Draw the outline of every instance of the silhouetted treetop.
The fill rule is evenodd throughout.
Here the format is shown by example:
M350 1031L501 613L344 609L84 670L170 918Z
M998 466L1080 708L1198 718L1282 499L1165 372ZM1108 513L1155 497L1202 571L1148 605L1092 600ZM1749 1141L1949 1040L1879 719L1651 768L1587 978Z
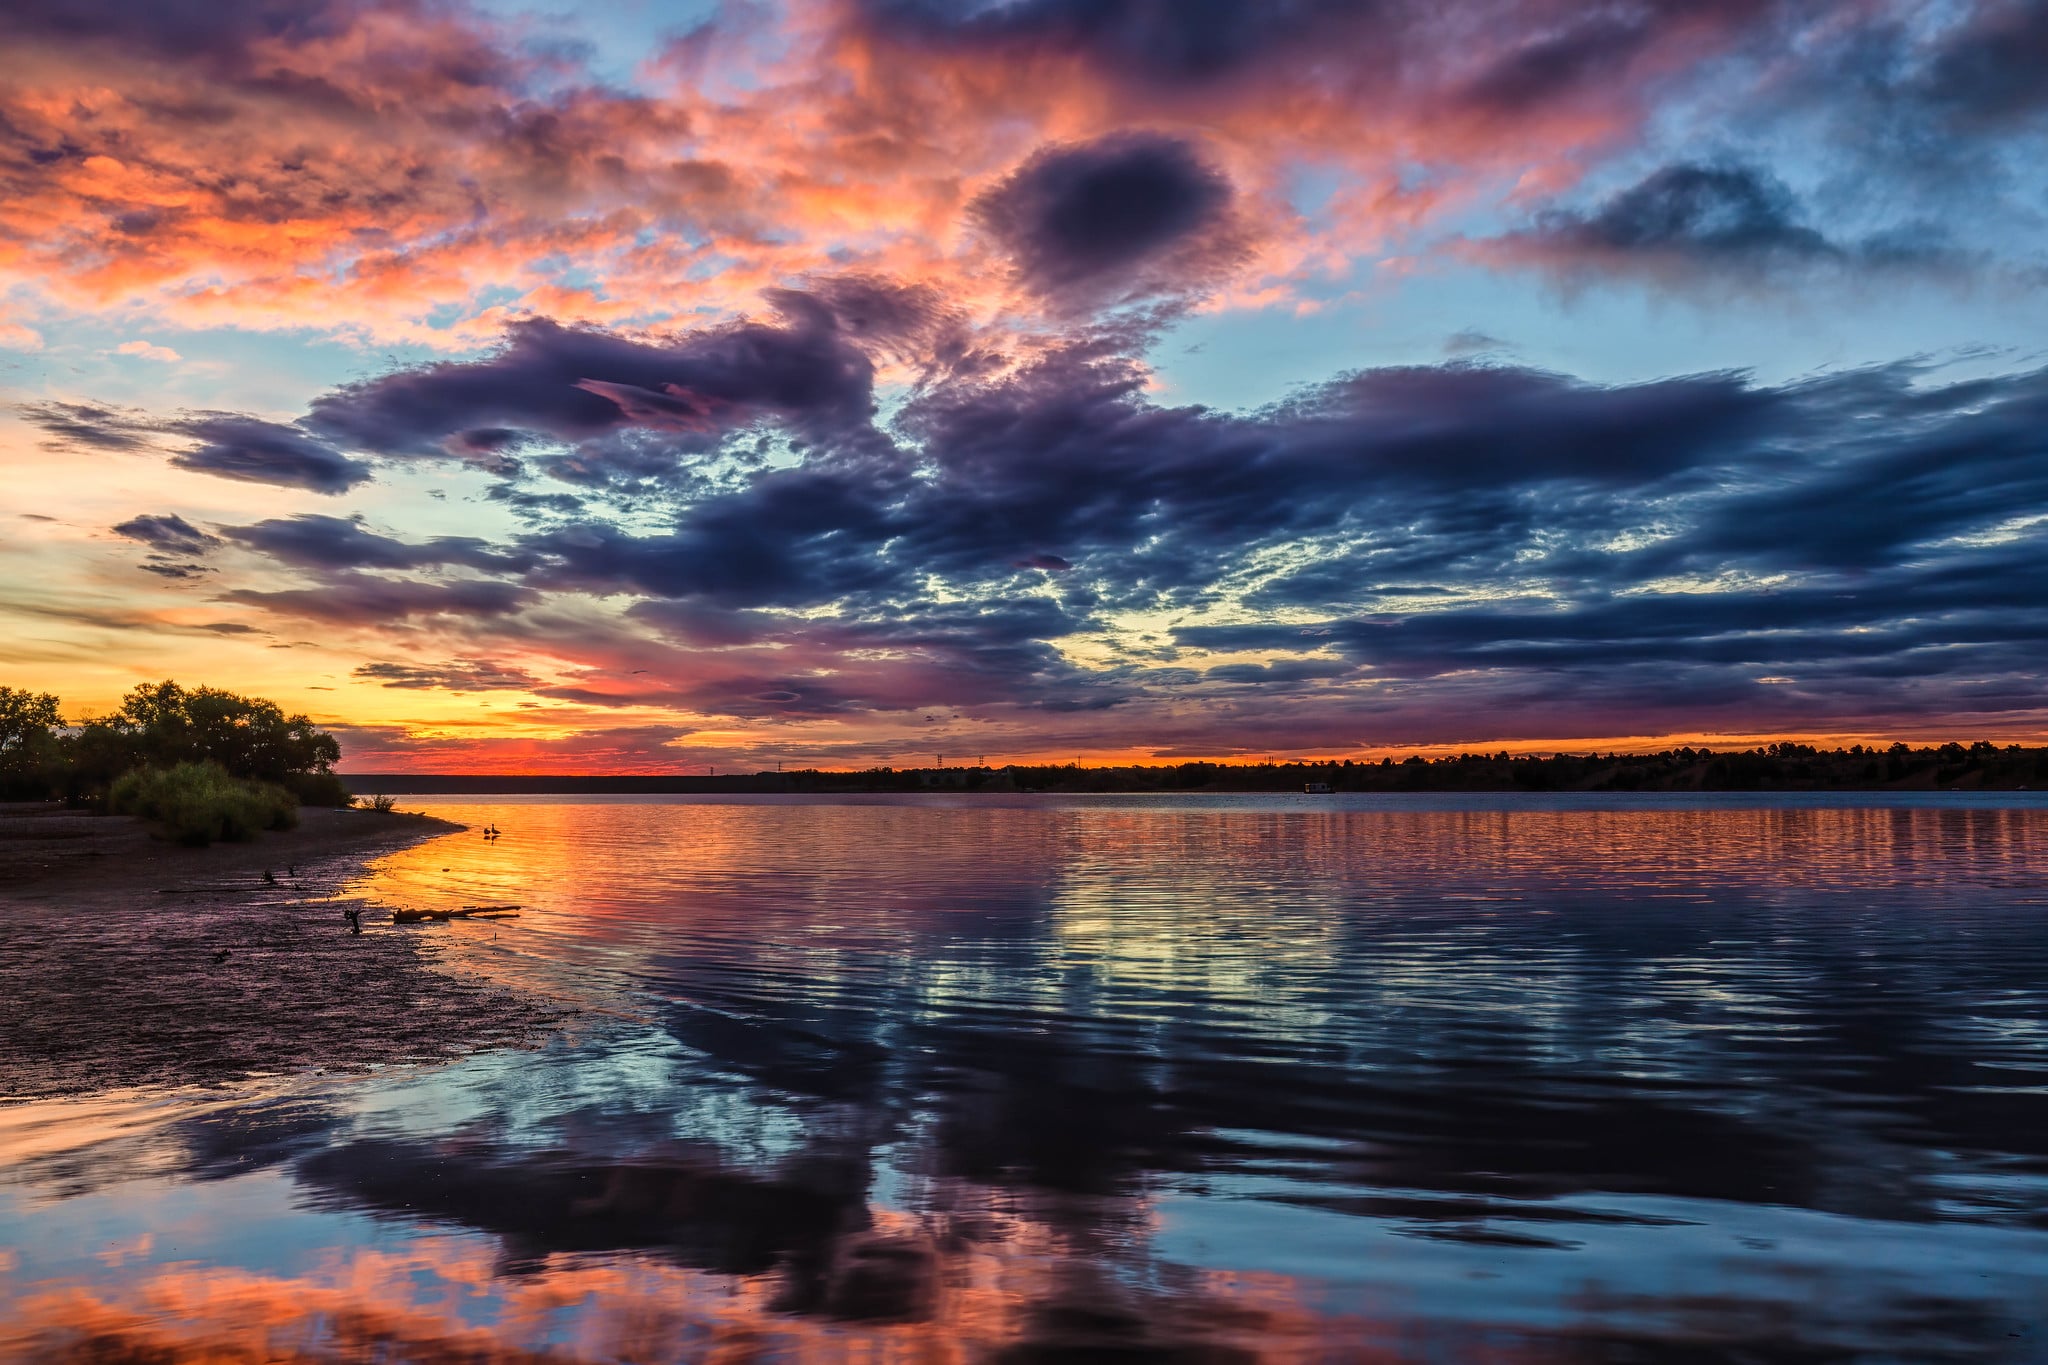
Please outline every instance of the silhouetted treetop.
M188 690L171 681L137 685L112 715L83 721L77 740L86 752L108 751L121 757L120 771L135 767L167 767L186 762L214 762L236 777L281 783L305 774L328 773L340 756L339 743L302 714L288 715L274 703L208 687Z

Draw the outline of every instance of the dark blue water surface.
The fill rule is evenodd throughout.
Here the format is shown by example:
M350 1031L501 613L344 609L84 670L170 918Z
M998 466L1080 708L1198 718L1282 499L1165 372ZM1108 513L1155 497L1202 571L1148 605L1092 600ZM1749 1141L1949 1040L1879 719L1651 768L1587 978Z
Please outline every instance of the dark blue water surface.
M281 1078L225 1094L128 1094L0 1110L0 1354L85 1361L92 1342L150 1343L151 1360L400 1361L2025 1361L2048 1360L2048 801L1944 794L1905 799L1423 797L428 799L403 804L507 833L454 835L377 862L359 887L389 904L523 903L520 919L368 931L438 935L446 970L555 995L580 1011L547 1047L350 1079Z

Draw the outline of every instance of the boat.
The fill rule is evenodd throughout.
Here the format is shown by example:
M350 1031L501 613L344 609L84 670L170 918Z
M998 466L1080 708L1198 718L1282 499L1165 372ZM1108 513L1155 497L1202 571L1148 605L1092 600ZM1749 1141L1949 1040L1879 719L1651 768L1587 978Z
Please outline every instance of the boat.
M1305 794L1317 795L1322 794L1333 794L1333 787L1328 782L1309 782L1304 785Z

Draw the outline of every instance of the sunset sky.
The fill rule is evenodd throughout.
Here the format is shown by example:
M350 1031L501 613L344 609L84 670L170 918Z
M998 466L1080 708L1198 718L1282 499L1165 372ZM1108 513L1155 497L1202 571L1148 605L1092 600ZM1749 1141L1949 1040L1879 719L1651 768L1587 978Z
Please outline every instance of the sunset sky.
M333 725L349 770L634 771L1034 760L1363 755L1421 747L1542 749L1767 736L2042 740L2048 722L2048 3L1791 0L629 0L602 6L312 0L12 0L0 9L0 683L58 692L74 717L156 677L266 695Z

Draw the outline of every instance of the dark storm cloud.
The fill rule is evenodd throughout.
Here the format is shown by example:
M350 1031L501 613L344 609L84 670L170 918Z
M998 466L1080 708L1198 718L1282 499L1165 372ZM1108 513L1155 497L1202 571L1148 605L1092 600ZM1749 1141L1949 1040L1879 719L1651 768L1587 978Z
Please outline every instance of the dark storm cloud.
M140 515L110 528L116 534L146 546L150 553L139 566L143 570L169 580L194 580L214 570L200 559L224 543L220 537L201 531L175 514Z
M827 470L799 469L764 472L741 491L703 500L687 508L670 534L638 536L602 522L575 523L522 538L522 548L544 559L534 581L549 587L603 592L623 590L664 597L703 597L729 606L810 605L892 584L901 573L878 553L891 532L890 485L884 481Z
M727 608L812 606L858 594L876 601L910 592L924 574L982 583L1049 568L1125 599L1169 601L1207 590L1246 547L1331 531L1364 514L1381 496L1473 498L1466 520L1511 497L1485 491L1551 483L1626 484L1762 459L1779 398L1720 375L1608 389L1520 368L1457 366L1365 372L1307 391L1288 404L1250 416L1157 407L1143 399L1143 373L1128 361L1085 350L1058 353L999 382L942 384L903 409L894 459L842 469L828 451L794 468L761 469L736 487L689 500L666 533L632 534L604 520L575 520L521 537L518 550L538 562L530 581L545 588L703 599ZM425 562L418 550L382 548L392 567ZM379 549L355 533L328 526L357 555Z
M1697 489L1657 514L1683 524L1645 545L1589 551L1584 547L1647 517L1623 503L1595 521L1554 505L1503 545L1492 532L1429 535L1445 572L1436 585L1467 594L1440 600L1377 582L1374 545L1284 573L1249 600L1268 606L1344 602L1346 571L1357 574L1352 615L1290 624L1181 625L1173 639L1184 648L1330 654L1368 670L1385 685L1374 705L1396 706L1403 684L1494 696L1496 704L1593 714L1610 704L1646 727L1696 725L1713 708L1779 718L2032 710L2048 619L2048 549L2037 521L2048 516L2048 375L2037 373L1931 387L1909 366L1837 376L1780 391L1782 465L1754 470L1735 490ZM1694 587L1657 588L1670 573L1691 574ZM1389 611L1383 597L1413 599Z
M972 352L972 341L965 314L932 285L909 284L873 275L845 274L811 280L801 289L769 289L764 294L792 323L829 327L850 342L928 371L970 369L980 361Z
M760 418L775 418L808 438L842 435L867 424L872 408L873 361L842 329L841 300L782 290L774 298L783 315L781 324L743 323L656 343L538 319L513 324L503 349L482 361L449 361L402 371L342 389L315 402L306 426L330 439L381 454L471 453L486 432L495 450L526 432L570 443L631 427L658 429L706 441ZM877 324L900 337L906 320L893 316Z
M1227 229L1233 190L1228 178L1205 162L1193 146L1180 138L1129 132L1085 144L1043 149L976 203L976 220L1011 254L1022 280L1043 294L1060 299L1113 302L1200 285L1231 265L1243 252Z
M494 546L463 537L410 545L337 518L299 516L221 532L321 579L324 587L229 596L256 606L349 623L434 615L500 617L564 593L630 597L626 619L661 642L639 671L568 677L545 694L594 705L670 704L716 714L787 719L958 706L1083 712L1173 699L1266 697L1289 707L1257 721L1334 735L1372 715L1421 724L1431 688L1464 716L1510 705L1565 734L1599 708L1675 717L1687 706L1804 717L1890 678L1904 706L2016 707L2048 622L2039 526L2048 500L2048 373L1943 381L1925 365L1890 365L1769 387L1730 373L1607 386L1523 367L1469 363L1357 371L1251 413L1158 405L1141 365L1109 344L1089 340L991 378L949 376L914 391L885 436L862 419L782 460L674 489L656 530L582 511ZM460 400L499 404L501 357L387 377L383 393L422 375L436 389L435 430L470 430L490 421ZM1180 613L1150 644L1114 632L1119 611ZM617 413L614 434L660 441L668 418L652 408ZM394 685L460 686L464 672L379 664ZM488 575L484 582L430 583L370 575L445 566ZM1088 634L1127 662L1082 668L1061 647ZM1276 652L1294 661L1193 659L1174 650ZM613 358L657 349L589 334Z
M1771 51L1766 80L1727 99L1731 116L1713 130L1714 140L1748 143L1747 160L1766 162L1776 149L1798 147L1807 173L1819 172L1811 206L1840 220L1813 223L1856 265L1932 268L1950 275L1993 275L2002 287L2040 288L2043 277L2037 244L2037 167L2048 130L2048 100L2038 73L2048 53L2048 5L2038 0L1974 0L1941 8L1884 6L1816 12L1797 40Z
M1644 0L1625 6L1577 6L1530 0L1439 5L1322 0L1007 0L997 3L954 3L950 0L840 0L848 28L868 42L901 51L905 60L1011 63L1024 70L1077 69L1129 104L1150 110L1214 114L1215 102L1250 101L1303 109L1310 94L1324 112L1341 109L1365 118L1390 108L1500 125L1554 108L1614 108L1638 100L1647 81L1671 78L1729 50L1782 51L1797 20L1825 24L1843 3L1784 4L1771 0Z
M1088 617L1043 598L994 596L967 601L853 601L801 613L725 608L702 600L649 598L629 606L622 621L605 624L536 612L510 628L508 639L607 660L606 666L567 671L555 682L531 688L535 695L599 707L679 706L702 714L782 720L920 711L925 722L957 719L961 708L995 707L1056 713L1113 707L1135 694L1113 677L1095 675L1064 658L1052 642L1096 625ZM379 674L439 680L436 669L394 665Z
M530 559L493 549L487 542L475 537L438 537L423 543L408 543L367 531L358 520L302 513L294 517L266 520L253 525L223 527L222 534L232 541L294 567L323 570L352 569L407 569L455 565L486 571L517 571L530 563Z
M207 62L219 66L244 62L252 44L266 39L297 43L334 33L353 6L321 0L151 0L23 0L0 11L0 33L118 46L168 59Z
M1282 58L1313 58L1340 44L1393 27L1383 9L1346 0L1019 0L1009 3L954 3L950 0L859 0L851 7L873 32L898 42L944 51L1050 52L1071 56L1114 74L1167 86L1202 86ZM1370 61L1374 54L1369 47L1358 55Z
M1938 442L1968 416L1914 392L1906 374L1864 375L1772 391L1720 374L1610 388L1516 367L1464 365L1375 370L1344 377L1253 415L1155 406L1143 396L1144 373L1126 360L1085 349L1054 354L996 383L950 382L917 397L901 411L895 459L841 470L827 450L793 468L770 468L686 502L668 531L640 535L589 517L527 534L510 553L459 540L405 546L338 519L298 518L230 532L239 540L306 566L409 568L450 562L488 571L534 567L526 582L543 589L633 593L734 609L901 599L927 574L960 584L988 584L1051 567L1075 588L1120 605L1191 603L1217 587L1253 547L1369 533L1372 541L1301 566L1293 586L1332 599L1447 591L1438 577L1499 573L1540 532L1611 533L1645 496L1699 495L1686 527L1693 538L1711 534L1709 489L1726 486L1731 508L1761 470L1826 451L1838 466L1860 452L1843 439L1879 416ZM1990 485L1982 497L1954 493L1954 517L1979 516L2003 494ZM1939 460L1894 441L1885 458ZM1712 560L1715 543L1662 553ZM1736 521L1763 525L1768 509L1742 509ZM472 414L451 406L443 415L463 427ZM2018 389L1980 397L2021 403ZM1261 590L1276 602L1286 575Z
M1767 173L1749 167L1679 164L1662 168L1614 197L1588 216L1554 215L1551 220L1555 235L1576 239L1588 249L1738 256L1809 256L1834 250L1819 233L1794 221L1797 213L1790 190Z
M2048 372L2041 371L1925 391L1914 386L1915 367L1896 365L1802 385L1793 391L1816 423L1839 423L1836 458L1807 467L1799 478L1732 494L1702 506L1692 531L1676 538L1658 558L1663 562L1716 563L1733 559L1776 568L1878 570L1920 557L1914 550L2048 511Z
M2030 119L2048 111L2048 83L2042 76L2048 69L2048 4L2040 0L2009 0L1977 6L1940 39L1925 66L1907 86L1931 108L1955 121L1978 128Z
M175 514L139 515L111 528L115 534L147 546L153 550L169 554L201 555L222 544L221 538L200 530Z
M1073 633L1089 625L1086 617L1071 613L1045 597L1022 597L951 604L924 602L878 604L858 616L817 618L750 611L726 611L695 602L656 599L633 606L630 616L682 642L707 647L768 643L785 644L827 642L833 649L858 649L889 653L923 652L972 659L998 669L1025 662L1021 656L1011 657L1006 652Z
M229 412L206 412L161 418L93 403L51 402L20 405L16 411L54 438L52 445L78 445L109 451L152 450L160 438L183 438L200 444L172 454L169 462L178 467L238 480L301 488L327 495L342 493L373 476L369 464L350 458L312 438L301 429Z
M1881 692L1893 682L1918 678L1958 684L2037 671L2048 611L2040 606L2048 586L2037 544L1928 572L1900 568L1863 580L1671 594L1590 594L1568 604L1548 599L1473 604L1456 609L1327 621L1306 635L1300 627L1257 626L1183 627L1176 641L1194 648L1329 651L1384 680L1418 681L1491 675L1502 690L1559 688L1578 695L1594 691L1636 710L1656 705L1674 711L1726 704L1759 705L1758 688L1796 687Z
M1647 5L1626 11L1594 10L1554 32L1538 33L1500 56L1458 93L1462 104L1511 116L1567 96L1592 84L1616 85L1626 76L1628 65L1656 35L1656 23L1662 16L1659 6Z
M305 489L322 495L338 495L373 477L368 463L347 457L294 428L244 416L223 413L206 415L179 424L178 430L203 442L199 446L171 457L174 466L231 479Z
M410 27L431 28L440 20L441 44L377 54L392 76L425 89L443 85L458 89L513 88L521 84L519 58L475 32L456 37L445 20L462 12L423 0L129 0L13 0L0 11L0 34L15 40L89 52L95 49L186 69L223 86L236 85L307 106L337 108L353 101L345 81L308 78L276 60L278 53L340 43L393 20ZM200 119L217 114L218 104L201 97L163 101L156 111L166 116ZM500 132L510 141L523 127L509 117Z
M1115 605L1189 604L1211 590L1254 547L1342 531L1434 503L1440 520L1481 524L1498 537L1521 489L1549 485L1625 487L1764 459L1780 400L1731 376L1706 376L1610 389L1521 368L1454 366L1366 371L1307 391L1290 403L1249 415L1155 406L1142 397L1143 374L1122 362L1083 355L1054 357L1000 385L938 392L909 406L900 424L936 469L935 476L909 485L903 509L889 518L892 557L951 576L982 577L1038 556L1056 556Z
M505 582L468 580L439 583L381 577L346 571L327 575L318 587L264 591L244 589L223 594L224 599L290 617L356 627L375 627L417 618L443 616L465 619L500 617L522 610L541 599L532 589Z
M1954 272L1972 263L1939 229L1925 224L1897 226L1853 240L1832 238L1809 224L1793 191L1769 172L1753 165L1685 163L1667 165L1588 209L1549 208L1538 214L1530 227L1480 244L1481 255L1552 269L1583 282L1614 274L1646 274L1680 282L1713 276L1759 278L1820 269Z
M124 411L97 404L50 401L20 405L16 410L27 420L53 438L52 445L81 445L107 450L125 451L144 447L152 430L142 414Z
M483 660L462 660L448 665L416 665L387 662L368 663L353 669L353 676L397 689L468 691L529 690L539 687L539 680L523 669Z

